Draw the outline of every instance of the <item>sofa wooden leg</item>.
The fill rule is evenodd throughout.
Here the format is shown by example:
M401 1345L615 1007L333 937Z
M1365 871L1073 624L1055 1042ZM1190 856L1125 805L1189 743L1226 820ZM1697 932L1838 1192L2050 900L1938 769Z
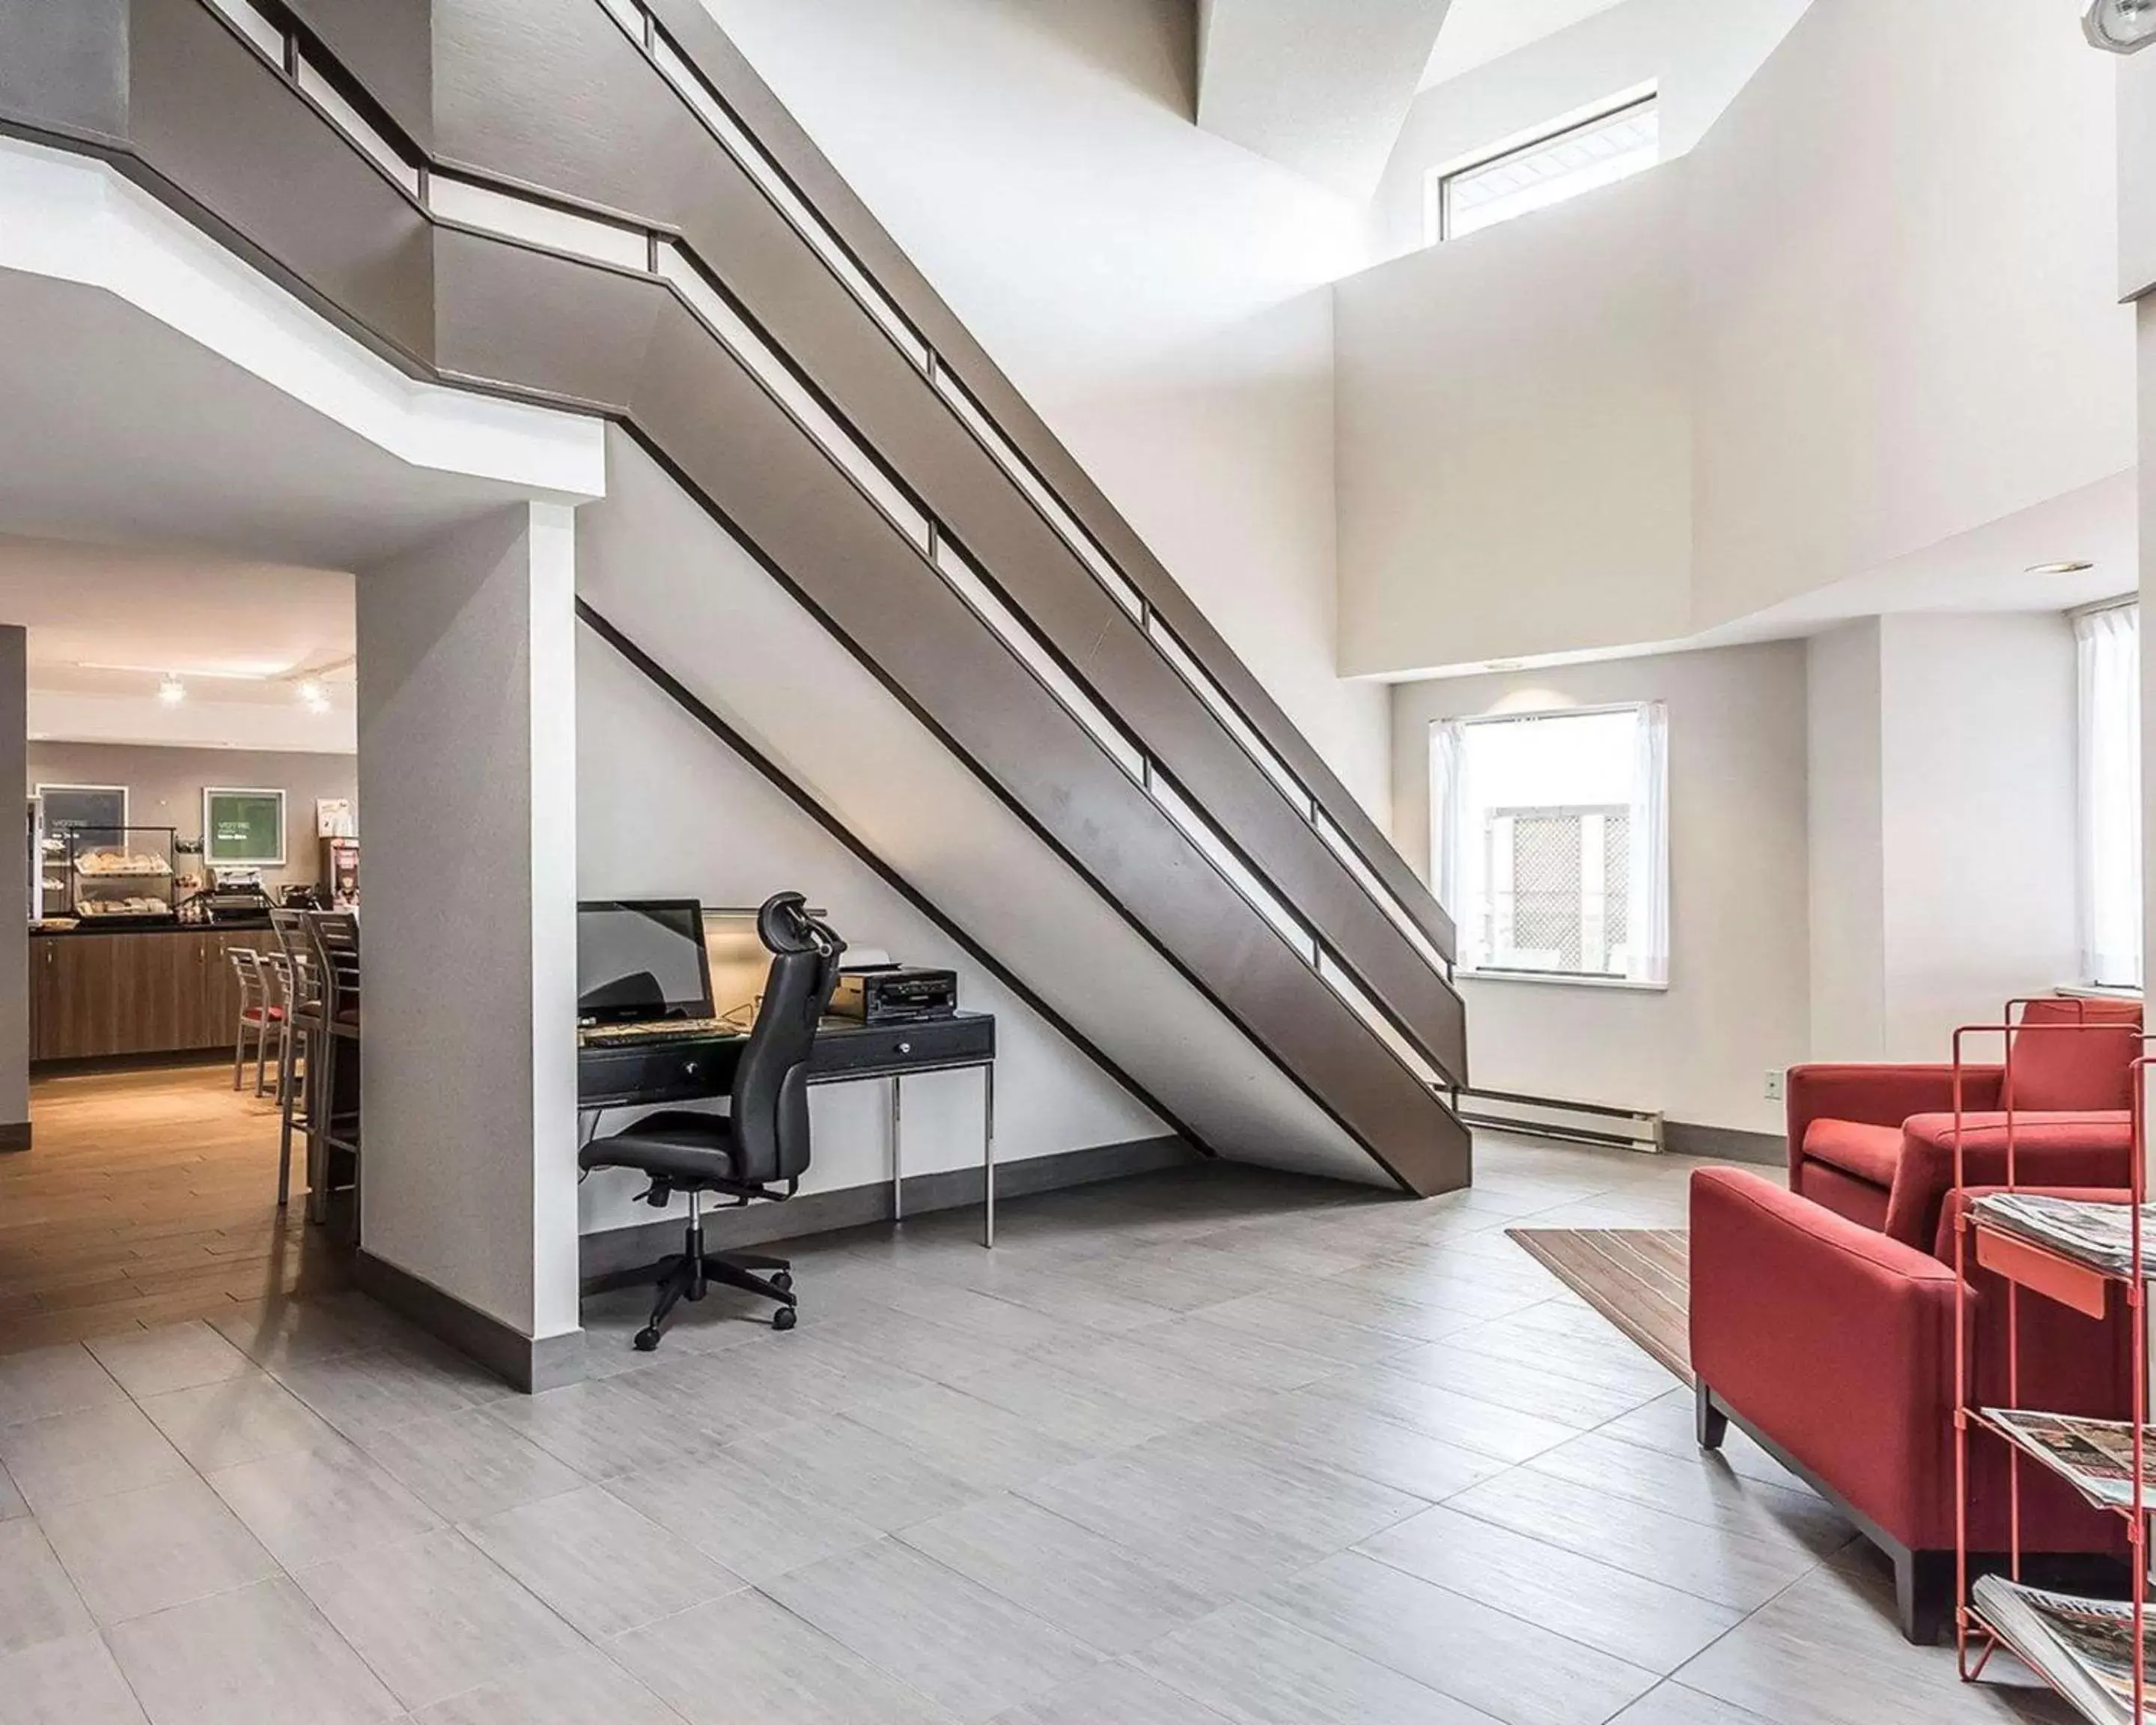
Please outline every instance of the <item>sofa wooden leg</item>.
M1696 1435L1699 1448L1709 1450L1720 1450L1725 1438L1729 1418L1714 1402L1711 1390L1704 1380L1696 1383Z
M1893 1563L1898 1625L1905 1639L1917 1646L1936 1645L1951 1621L1956 1604L1954 1598L1956 1558L1954 1552L1941 1550L1911 1550L1897 1548L1888 1552Z

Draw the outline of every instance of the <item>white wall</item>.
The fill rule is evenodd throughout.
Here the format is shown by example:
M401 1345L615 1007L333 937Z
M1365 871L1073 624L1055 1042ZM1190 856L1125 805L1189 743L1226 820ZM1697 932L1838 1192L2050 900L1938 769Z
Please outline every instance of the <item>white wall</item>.
M1669 639L1661 589L1628 604L1609 577L1673 543L1690 545L1689 634L1726 624L2125 472L2133 463L2130 314L2119 307L2112 64L2085 44L2067 12L2018 0L1816 0L1687 157L1654 172L1684 204L1681 221L1639 180L1395 263L1340 288L1343 629L1354 670L1397 672L1582 646L1631 646ZM1472 469L1493 426L1512 451L1549 448L1559 459L1516 465L1491 507L1430 511L1412 491L1415 477ZM1547 521L1607 508L1608 485L1580 459L1612 462L1643 501L1573 556ZM1534 282L1562 346L1522 340L1520 296ZM1434 341L1423 297L1442 296L1448 326ZM1520 539L1529 578L1507 578ZM1683 230L1681 270L1669 256L1672 226Z
M1808 643L1808 847L1810 860L1810 1058L1829 1060L1879 1060L1885 1046L1885 874L1881 746L1881 623L1874 617L1815 635Z
M534 1339L578 1327L574 928L576 787L573 521L567 507L540 503L498 513L428 542L358 579L360 799L367 816L363 1241L367 1251Z
M1886 984L1882 1053L1890 1060L1940 1059L1956 1024L1996 1022L2005 1001L2079 981L2076 850L2076 664L2071 626L2062 614L1906 614L1881 619L1881 737Z
M1426 174L1548 129L1554 121L1650 82L1658 90L1662 159L1668 162L1690 151L1812 0L1626 0L1614 7L1421 91L1410 110L1378 189L1378 218L1385 255L1399 255L1424 244L1424 187Z
M2120 292L2123 296L2136 295L2156 286L2156 51L2145 49L2118 63L2118 162L2119 165Z
M1697 358L1695 516L1699 620L1718 623L2125 470L2133 460L2129 316L2114 304L2118 264L2113 66L2085 44L2068 9L2015 0L1818 0L1691 158Z
M1671 964L1666 991L1465 978L1476 1081L1491 1088L1656 1109L1685 1122L1763 1132L1779 1130L1779 1106L1765 1099L1765 1073L1804 1058L1809 1040L1806 853L1806 680L1803 644L1778 643L1539 670L1402 684L1394 687L1396 842L1425 871L1430 861L1429 733L1435 720L1499 711L1655 700L1666 702L1669 726Z
M1019 976L1204 1143L1224 1156L1348 1179L1383 1181L1378 1165L1085 876L1040 840L1039 834L624 433L611 442L608 496L578 511L578 593L609 622L652 655L699 700ZM1027 700L1012 707L1010 721L1050 747L1079 723L1054 703ZM696 865L668 845L660 868L671 877Z
M1014 0L707 0L710 10L1356 794L1381 814L1386 784L1384 696L1337 679L1331 310L1323 285L1363 259L1363 211L1191 123L1193 20L1185 0L1101 0L1056 7Z
M963 1004L996 1014L998 1050L997 1142L998 1163L1169 1135L1170 1130L751 767L702 728L610 648L585 632L578 645L578 891L581 897L696 896L711 906L752 906L781 889L802 891L855 947L880 949L901 962L947 966L958 971ZM884 1085L821 1086L810 1093L814 1157L802 1189L810 1193L880 1183L891 1175ZM904 1096L904 1166L906 1177L979 1165L983 1083L978 1072L962 1071L909 1079ZM629 1176L595 1173L581 1188L582 1227L588 1232L649 1222L655 1213L632 1201L644 1183Z
M1672 164L1562 207L1411 255L1337 285L1337 311L1342 668L1352 673L1388 672L1686 635L1691 622L1691 421L1683 269L1684 164Z
M1812 1056L1815 1060L1945 1060L1957 1024L1996 1023L2005 1001L2078 981L2075 647L2067 619L2056 614L1910 614L1865 620L1813 639L1810 646ZM1997 1046L1971 1045L1972 1058L1996 1057Z

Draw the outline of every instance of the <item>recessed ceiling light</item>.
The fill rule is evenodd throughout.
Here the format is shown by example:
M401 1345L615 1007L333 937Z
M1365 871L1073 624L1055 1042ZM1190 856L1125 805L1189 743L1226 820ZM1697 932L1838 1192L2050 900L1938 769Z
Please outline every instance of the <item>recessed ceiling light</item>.
M2025 572L2039 575L2055 576L2087 572L2094 567L2093 562L2085 560L2071 559L2046 562L2028 566Z
M2122 55L2136 52L2156 41L2156 0L2094 0L2083 18L2084 34L2092 45Z
M157 691L157 698L161 703L167 706L176 706L184 701L187 694L185 685L177 676L167 674L161 680Z

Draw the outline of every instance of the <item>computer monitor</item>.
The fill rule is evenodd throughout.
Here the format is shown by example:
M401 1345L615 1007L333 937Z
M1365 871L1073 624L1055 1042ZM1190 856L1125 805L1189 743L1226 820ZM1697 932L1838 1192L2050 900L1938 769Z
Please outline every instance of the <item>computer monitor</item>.
M710 974L703 937L701 907L696 900L594 901L578 904L578 1020L584 1024L706 1018L712 1015Z

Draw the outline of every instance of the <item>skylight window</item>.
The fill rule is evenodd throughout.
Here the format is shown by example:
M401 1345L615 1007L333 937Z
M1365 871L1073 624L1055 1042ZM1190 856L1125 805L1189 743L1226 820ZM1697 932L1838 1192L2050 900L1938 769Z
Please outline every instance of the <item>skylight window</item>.
M1459 237L1617 182L1656 165L1661 158L1657 98L1651 95L1450 172L1435 169L1429 178L1426 215L1427 239L1431 243Z

